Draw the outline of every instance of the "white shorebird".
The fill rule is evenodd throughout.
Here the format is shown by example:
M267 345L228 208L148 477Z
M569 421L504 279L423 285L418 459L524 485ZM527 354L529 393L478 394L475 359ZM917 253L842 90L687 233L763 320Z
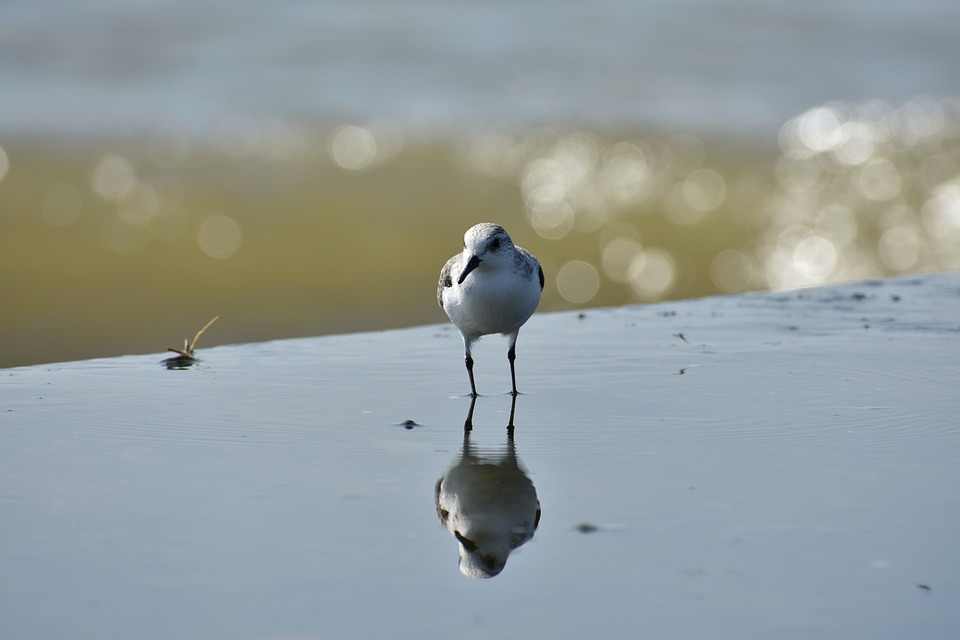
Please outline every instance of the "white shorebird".
M465 232L463 252L449 259L441 271L438 287L438 302L462 335L465 348L465 363L469 376L472 398L477 396L473 372L472 344L485 335L499 333L509 338L508 360L510 364L513 396L517 395L515 368L515 346L520 329L531 316L538 305L544 282L543 272L537 259L527 250L514 245L509 235L501 226L490 223L479 223Z

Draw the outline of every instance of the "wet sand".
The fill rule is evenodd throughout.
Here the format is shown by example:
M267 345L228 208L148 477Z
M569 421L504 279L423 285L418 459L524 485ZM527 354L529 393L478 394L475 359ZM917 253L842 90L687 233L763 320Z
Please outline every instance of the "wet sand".
M476 581L457 571L459 541L439 523L436 482L463 463L464 425L470 405L459 337L449 325L198 349L199 366L170 371L152 354L0 370L0 636L12 638L174 638L525 637L904 638L953 638L959 628L960 430L956 423L960 338L960 273L947 273L775 293L752 294L534 316L518 340L518 387L511 438L509 377L504 340L491 336L475 350L478 391L468 445L489 465L514 457L534 488L543 513L533 537L511 554L500 575Z

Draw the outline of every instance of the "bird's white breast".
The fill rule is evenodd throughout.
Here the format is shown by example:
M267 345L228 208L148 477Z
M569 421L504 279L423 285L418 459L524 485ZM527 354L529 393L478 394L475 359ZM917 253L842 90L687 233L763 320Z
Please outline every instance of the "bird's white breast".
M448 288L444 293L444 307L451 319L461 331L478 336L497 333L509 334L519 329L532 315L540 299L540 286L537 274L533 272L532 277L517 278L517 273L506 269L483 270L478 267L461 284Z

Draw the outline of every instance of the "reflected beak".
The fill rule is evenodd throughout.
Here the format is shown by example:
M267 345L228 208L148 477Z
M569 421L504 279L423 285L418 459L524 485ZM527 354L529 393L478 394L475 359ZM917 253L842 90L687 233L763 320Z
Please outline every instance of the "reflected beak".
M457 282L458 284L462 284L463 282L469 274L471 272L479 265L481 261L476 255L472 255L466 265L463 271L460 275Z
M459 531L455 531L454 534L455 537L468 552L473 552L477 550L478 545L473 541L469 539L462 535Z

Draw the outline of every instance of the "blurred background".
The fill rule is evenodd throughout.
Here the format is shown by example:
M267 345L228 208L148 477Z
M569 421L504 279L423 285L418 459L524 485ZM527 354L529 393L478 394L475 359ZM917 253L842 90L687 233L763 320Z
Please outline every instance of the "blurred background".
M953 0L806 2L787 0L406 1L226 0L7 0L0 5L0 367L154 351L177 345L219 313L199 347L446 321L434 298L438 271L474 222L497 221L540 258L548 278L541 311L634 303L960 268L960 4Z

